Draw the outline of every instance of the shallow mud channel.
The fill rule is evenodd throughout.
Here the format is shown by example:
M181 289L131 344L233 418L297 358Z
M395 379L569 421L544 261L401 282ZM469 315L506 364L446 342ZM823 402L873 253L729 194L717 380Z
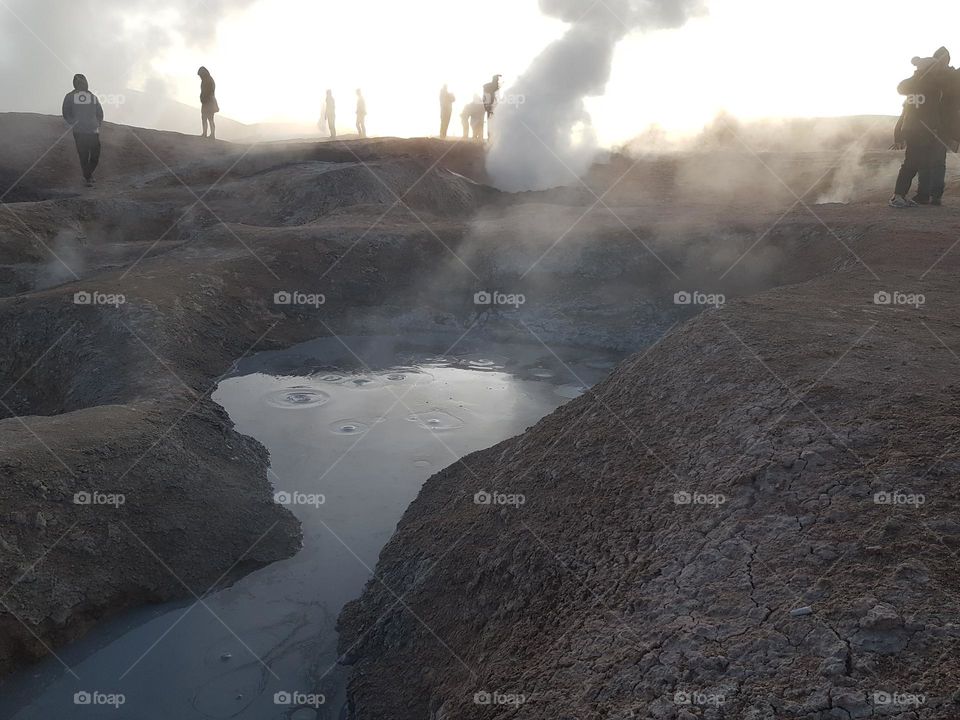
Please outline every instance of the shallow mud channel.
M213 395L243 432L262 442L270 452L275 501L287 504L303 525L303 548L294 557L254 572L227 588L215 589L198 600L140 609L103 625L57 654L76 672L72 676L54 657L5 681L0 694L0 717L21 720L58 717L153 720L217 718L314 720L345 717L345 669L337 664L335 620L344 604L359 595L402 514L429 476L468 454L518 434L607 375L620 357L596 350L482 342L457 336L433 336L403 338L325 338L281 352L264 353L241 362ZM478 478L468 494L498 492ZM196 500L216 506L215 496Z

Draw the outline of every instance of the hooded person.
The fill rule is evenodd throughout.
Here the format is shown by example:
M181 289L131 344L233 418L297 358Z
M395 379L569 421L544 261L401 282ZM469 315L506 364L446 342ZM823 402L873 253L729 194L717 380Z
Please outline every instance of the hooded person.
M216 84L210 73L206 67L200 67L197 74L201 79L201 92L200 96L201 106L201 115L203 131L202 137L208 137L208 125L209 127L209 138L216 140L216 133L215 114L219 112L220 110L216 97Z
M62 106L62 117L72 128L75 142L85 183L89 188L94 182L94 173L99 163L101 150L100 131L104 116L102 106L96 95L90 92L87 78L82 74L76 74L73 79L73 91L65 96Z
M940 58L914 58L912 62L916 69L913 75L899 84L897 92L906 97L903 114L896 133L896 145L905 147L905 159L898 175L894 194L889 203L894 208L908 208L930 202L932 168L936 147L941 144L939 137L941 121L941 86L946 63ZM919 176L918 192L913 200L906 199L914 179Z

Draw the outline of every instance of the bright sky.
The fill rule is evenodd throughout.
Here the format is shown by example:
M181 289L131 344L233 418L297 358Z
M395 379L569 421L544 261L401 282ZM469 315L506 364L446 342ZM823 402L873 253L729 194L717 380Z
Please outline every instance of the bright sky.
M479 4L444 0L370 0L340 3L312 0L261 0L221 21L215 43L207 52L178 47L154 64L175 85L177 98L195 106L199 83L194 74L200 63L209 67L218 83L218 98L224 114L246 123L273 121L313 123L319 117L322 92L330 86L337 98L341 125L351 124L354 89L362 87L369 107L368 126L372 134L421 135L436 134L438 88L447 81L461 104L469 99L494 72L503 74L508 85L548 43L563 32L563 23L541 16L536 0L485 0ZM960 28L960 4L954 0L928 0L920 13L888 0L710 0L710 14L678 30L630 35L618 48L607 96L589 103L601 141L615 142L633 137L653 122L678 131L696 131L723 109L741 118L898 114L900 106L895 85L912 71L909 60L915 55L931 55L936 48L955 39L945 28ZM960 44L952 48L960 61Z

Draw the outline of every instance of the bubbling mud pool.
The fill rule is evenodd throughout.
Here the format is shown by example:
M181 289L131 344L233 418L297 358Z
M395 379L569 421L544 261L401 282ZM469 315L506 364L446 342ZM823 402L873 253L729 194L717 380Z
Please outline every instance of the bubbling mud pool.
M453 337L325 339L280 352L263 353L241 362L212 396L228 411L240 432L256 438L269 449L276 502L285 503L303 524L304 546L294 557L273 564L194 601L143 608L104 624L58 654L77 677L52 658L7 679L0 688L0 719L101 718L148 720L231 718L246 720L326 720L345 717L345 669L337 664L335 620L344 604L359 595L402 514L428 477L468 454L514 436L603 378L620 358L593 350L471 342Z

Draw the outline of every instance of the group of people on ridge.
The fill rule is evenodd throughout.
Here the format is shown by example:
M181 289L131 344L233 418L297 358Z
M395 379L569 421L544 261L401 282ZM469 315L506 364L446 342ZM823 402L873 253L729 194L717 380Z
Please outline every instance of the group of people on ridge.
M951 57L947 48L941 47L931 58L913 58L914 74L898 85L898 92L906 98L901 116L896 127L893 149L906 150L905 159L900 171L890 206L899 209L928 205L941 206L946 184L946 161L948 152L960 149L960 71L950 66ZM919 179L917 193L911 200L907 198L915 177Z
M73 79L73 90L65 96L62 105L62 116L72 129L85 184L88 188L95 183L94 175L99 163L101 150L100 131L104 118L102 105L97 95L90 91L87 78L82 74L76 74ZM200 67L197 74L201 79L201 109L202 137L216 140L215 116L220 110L216 97L216 84L207 68Z
M484 138L484 125L492 119L497 104L502 75L494 75L491 81L483 86L483 96L474 95L472 102L465 105L461 114L461 118L464 140L472 137L475 141L482 142ZM440 137L446 140L456 98L445 83L440 92L441 124Z
M337 135L336 120L336 102L331 89L327 89L319 123L321 129L326 128L331 139L335 139ZM361 89L356 89L356 129L360 138L367 138L366 122L367 110L366 102Z

